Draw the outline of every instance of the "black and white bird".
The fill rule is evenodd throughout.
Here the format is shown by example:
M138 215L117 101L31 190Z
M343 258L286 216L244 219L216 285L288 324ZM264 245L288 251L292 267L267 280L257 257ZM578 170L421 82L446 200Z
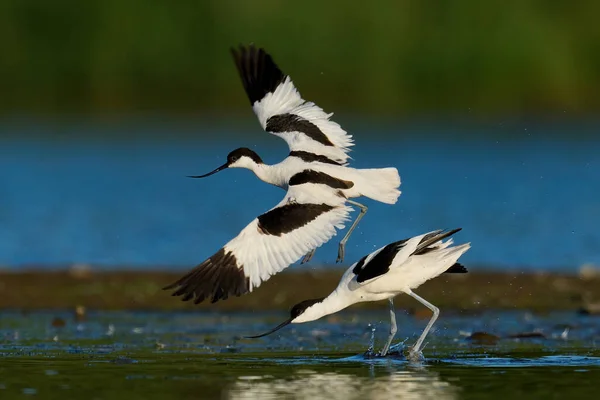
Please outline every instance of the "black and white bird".
M408 294L433 311L433 316L411 350L409 355L411 359L419 359L423 356L420 351L423 341L439 315L439 309L412 291L427 281L444 273L466 273L467 269L456 261L470 248L470 243L454 246L452 238L444 242L443 239L449 237L461 229L446 231L439 230L389 244L363 257L344 273L337 288L326 298L307 300L293 306L289 319L266 333L248 338L259 338L270 334L290 324L310 322L344 309L356 303L388 300L391 321L389 337L379 355L386 356L397 330L393 302L393 298L402 292Z
M227 162L210 173L193 177L202 178L228 168L246 168L254 172L259 179L286 190L286 195L278 205L255 219L234 238L212 256L165 289L175 289L173 296L181 296L184 301L193 299L196 304L208 299L214 302L250 292L271 276L281 271L304 256L303 263L311 258L316 248L330 240L336 233L336 229L343 229L352 209L347 203L359 207L361 212L340 243L337 261L343 261L346 241L366 211L368 207L348 199L362 196L393 205L400 195L400 178L396 168L356 169L347 166L349 147L353 145L351 137L320 108L313 103L303 100L290 78L281 71L266 52L251 45L232 52L246 92L262 127L267 131L284 139L288 144L291 151L288 157L278 164L267 166L253 150L245 148L236 149L227 156Z
M345 244L367 210L365 205L349 199L364 196L383 203L395 204L401 193L398 189L400 185L400 177L396 168L356 169L348 167L349 148L354 145L352 137L330 118L332 114L325 113L319 106L303 99L289 76L284 74L266 51L251 45L232 50L233 57L244 87L254 111L263 129L285 140L290 150L289 156L279 163L272 165L266 165L255 152L247 148L240 148L233 151L227 156L227 162L209 173L192 177L204 178L227 168L245 168L251 170L261 180L286 190L291 186L306 183L328 187L334 189L352 205L360 208L360 213L339 244L337 262L343 261L345 253ZM312 258L315 248L311 248L301 262L307 262Z
M330 186L300 181L291 183L283 200L275 207L251 221L239 234L213 255L175 282L163 289L176 289L172 296L182 296L183 301L193 300L197 304L208 298L212 303L227 299L230 295L239 296L252 291L271 276L281 271L310 251L318 247L332 238L336 233L336 229L342 229L352 209L345 204L346 199L335 189Z

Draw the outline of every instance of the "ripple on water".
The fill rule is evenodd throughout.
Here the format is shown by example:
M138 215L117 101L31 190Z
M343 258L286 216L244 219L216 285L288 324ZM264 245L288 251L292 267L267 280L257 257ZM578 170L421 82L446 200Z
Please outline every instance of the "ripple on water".
M189 313L133 312L89 312L86 321L76 325L71 323L72 316L54 312L31 312L25 315L18 312L0 312L0 357L16 356L29 357L57 353L102 356L113 359L124 354L142 351L153 355L162 354L211 354L223 357L242 357L246 355L260 354L277 360L280 353L299 355L305 359L334 354L339 358L350 357L345 361L378 362L377 357L367 357L362 353L369 350L373 353L379 351L385 340L389 326L388 314L384 311L348 311L340 313L340 319L335 322L324 320L292 326L276 334L259 339L242 339L244 335L272 325L273 313L228 313L227 323L218 323L214 313L204 312ZM565 312L536 315L520 311L510 312L489 311L479 315L442 315L427 338L423 354L429 360L486 364L492 362L491 355L519 354L526 357L528 352L546 356L596 356L595 344L600 336L600 317L583 316ZM395 346L411 346L426 323L398 311L397 316L399 331ZM69 320L58 336L51 324L56 315ZM479 332L493 332L493 341L476 341L471 339ZM569 363L565 358L543 358L540 363ZM572 364L589 362L596 365L593 357L586 361L573 357ZM524 364L525 358L517 358L512 364ZM318 332L328 331L328 335L314 335ZM402 362L404 357L397 356L394 361ZM567 333L564 326L570 327Z
M581 366L600 366L600 357L573 355L551 355L532 358L508 357L464 357L440 360L441 362L466 366L481 367L533 367L564 366L572 367Z

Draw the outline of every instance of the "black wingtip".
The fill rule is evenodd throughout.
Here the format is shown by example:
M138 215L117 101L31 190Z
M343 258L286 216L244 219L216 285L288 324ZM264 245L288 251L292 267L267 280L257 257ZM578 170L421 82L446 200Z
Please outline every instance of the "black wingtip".
M467 273L468 271L466 267L459 263L455 263L446 270L445 273Z
M429 247L449 237L462 230L462 228L457 228L449 231L445 230L438 230L430 233L424 236L421 240L416 249L411 255L422 255L433 251L436 247Z
M230 50L242 82L251 104L261 100L267 94L274 91L285 79L286 75L281 71L272 58L263 48L258 48L253 44L245 46L240 44L238 48L232 47Z
M417 251L423 248L429 247L429 246L439 242L449 237L462 230L462 228L458 228L450 230L438 230L424 236L418 246Z
M442 233L443 236L442 239L446 238L453 235L458 232L462 230L463 229L459 227L448 231L446 230L445 229Z
M230 252L226 252L222 249L175 282L163 288L163 290L170 290L175 289L171 296L181 296L182 301L194 300L194 304L198 304L207 299L214 303L220 300L225 300L230 296L240 296L249 292L249 278L245 276L243 268L238 265L235 256Z

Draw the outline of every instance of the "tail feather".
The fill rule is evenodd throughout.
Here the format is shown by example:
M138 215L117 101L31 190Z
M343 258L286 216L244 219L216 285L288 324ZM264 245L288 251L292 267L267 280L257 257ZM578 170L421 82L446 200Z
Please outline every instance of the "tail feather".
M410 285L412 290L425 282L438 276L444 273L467 273L466 268L456 261L470 248L470 243L466 243L461 245L440 249L435 249L427 252L421 255L412 256L417 260L414 265L419 268L419 273L414 275L414 280Z
M466 267L465 267L461 264L457 262L458 263L455 263L446 270L445 273L467 273L468 271Z
M466 243L460 245L451 247L444 249L431 252L421 257L431 257L432 261L432 265L436 265L435 269L436 269L434 276L437 276L443 273L467 273L466 269L462 264L458 263L458 259L470 248L470 243Z
M401 183L401 180L397 169L392 167L387 168L367 169L361 169L360 173L363 179L361 183L362 191L361 189L362 195L370 198L374 200L388 204L395 204L397 201L401 193L398 189Z

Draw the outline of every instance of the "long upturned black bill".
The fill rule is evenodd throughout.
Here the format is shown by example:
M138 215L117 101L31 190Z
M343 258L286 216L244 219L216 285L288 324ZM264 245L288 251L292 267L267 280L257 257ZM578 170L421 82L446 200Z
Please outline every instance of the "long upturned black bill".
M265 333L259 335L253 336L247 336L244 338L258 338L263 337L269 335L286 326L290 324L292 320L293 319L288 319L288 320L282 323L276 327L269 331Z
M189 176L187 177L194 178L202 178L207 177L216 173L229 167L229 164L227 163L206 174L197 176Z

